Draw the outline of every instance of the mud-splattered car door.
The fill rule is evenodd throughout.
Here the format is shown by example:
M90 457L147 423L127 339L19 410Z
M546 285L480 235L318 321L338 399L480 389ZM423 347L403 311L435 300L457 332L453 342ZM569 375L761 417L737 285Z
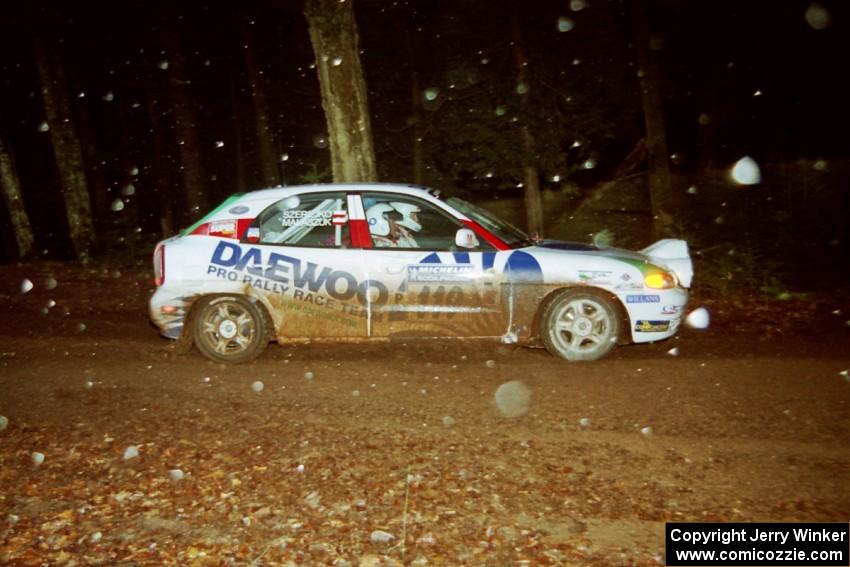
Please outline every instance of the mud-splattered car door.
M362 251L352 245L346 194L342 192L306 192L284 198L263 211L248 230L243 241L241 255L239 262L247 273L257 275L253 282L256 292L264 296L280 340L309 338L364 338L368 336L368 322L367 297L374 286L367 281Z
M372 337L493 337L503 335L508 327L505 301L500 289L500 277L494 268L497 251L485 242L471 249L459 249L455 242L456 231L465 228L463 224L432 204L414 197L385 193L363 193L362 198L371 240L371 247L363 250L369 280L380 281L388 292L387 300L371 304L370 333Z

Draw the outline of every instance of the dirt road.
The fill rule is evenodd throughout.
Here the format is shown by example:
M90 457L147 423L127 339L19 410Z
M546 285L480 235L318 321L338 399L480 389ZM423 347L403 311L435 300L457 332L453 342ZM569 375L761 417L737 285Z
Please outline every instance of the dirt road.
M204 565L655 565L664 563L663 534L665 521L850 521L850 381L840 373L850 367L850 306L840 300L763 304L706 300L714 321L706 332L688 330L664 344L618 348L607 360L569 365L543 352L481 343L271 346L258 362L238 367L216 366L194 353L178 356L147 322L145 309L150 286L145 274L73 269L53 263L2 267L0 301L5 315L0 334L0 414L9 420L0 434L0 564ZM532 392L527 414L504 418L493 403L497 387L512 380L522 381ZM24 278L34 285L26 294L19 291Z

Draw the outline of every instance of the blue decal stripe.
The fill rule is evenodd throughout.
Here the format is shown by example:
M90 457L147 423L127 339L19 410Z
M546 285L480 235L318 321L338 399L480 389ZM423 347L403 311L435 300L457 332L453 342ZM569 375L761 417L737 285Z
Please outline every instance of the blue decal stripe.
M469 253L465 252L453 252L454 258L456 263L461 264L470 264L470 258Z
M495 260L496 254L495 252L484 252L483 255L483 270L487 270L493 268Z
M431 254L422 259L420 263L431 263L438 264L442 263L439 257L436 252L435 252Z
M515 251L508 258L505 271L510 281L516 283L542 283L543 279L542 269L537 260L531 255L525 252L519 251Z

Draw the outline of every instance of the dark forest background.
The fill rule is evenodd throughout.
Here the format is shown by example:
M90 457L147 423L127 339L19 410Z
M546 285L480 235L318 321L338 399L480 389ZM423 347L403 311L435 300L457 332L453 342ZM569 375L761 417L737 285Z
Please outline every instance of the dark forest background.
M532 160L540 176L547 236L641 247L651 242L652 208L648 203L645 129L635 15L644 15L650 25L647 40L656 67L674 200L675 232L690 241L705 281L721 292L740 286L777 294L837 285L848 280L849 91L842 76L848 43L846 2L769 1L597 0L498 2L483 0L388 1L354 0L380 181L420 183L479 202L522 226L522 164ZM0 138L14 168L35 240L29 256L65 259L75 257L47 114L39 65L48 65L70 104L67 121L80 145L95 234L93 256L108 262L146 262L155 242L187 225L231 193L272 186L331 181L326 122L302 2L36 2L5 7L0 20ZM0 203L2 261L19 257L7 200ZM729 177L730 168L747 155L760 166L761 182L742 186ZM191 210L186 181L193 175L205 210ZM533 156L522 142L522 127L534 134Z

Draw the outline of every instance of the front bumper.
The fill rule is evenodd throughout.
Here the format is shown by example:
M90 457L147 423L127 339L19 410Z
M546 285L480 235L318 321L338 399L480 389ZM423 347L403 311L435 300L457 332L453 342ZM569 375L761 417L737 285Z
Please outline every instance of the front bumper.
M676 334L679 328L683 318L688 299L688 291L682 288L675 289L644 291L637 293L629 293L619 296L628 314L632 342L637 343L653 342L666 339Z

